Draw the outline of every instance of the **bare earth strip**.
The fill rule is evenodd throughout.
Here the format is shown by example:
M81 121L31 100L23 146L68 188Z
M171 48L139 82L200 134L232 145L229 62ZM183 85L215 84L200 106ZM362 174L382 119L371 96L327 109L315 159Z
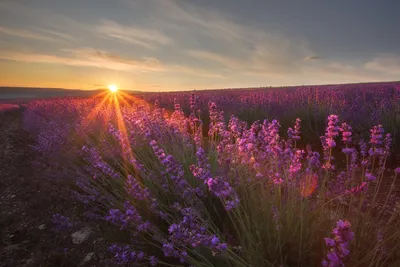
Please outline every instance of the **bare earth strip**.
M53 214L58 213L74 218L78 217L80 207L69 198L67 189L61 185L44 179L47 170L34 167L33 163L36 159L35 153L31 147L33 142L29 136L22 128L22 109L18 110L0 113L0 267L35 266L101 266L107 263L102 260L104 253L104 245L97 229L93 229L92 234L81 244L73 244L71 235L88 225L84 222L78 220L73 229L62 232L55 232L51 220Z

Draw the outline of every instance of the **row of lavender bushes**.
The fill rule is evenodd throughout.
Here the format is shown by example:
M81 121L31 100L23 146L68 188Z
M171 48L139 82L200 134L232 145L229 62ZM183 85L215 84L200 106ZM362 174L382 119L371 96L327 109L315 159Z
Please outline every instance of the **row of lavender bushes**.
M212 100L225 112L225 118L227 122L232 114L251 124L256 120L262 120L266 118L276 118L285 129L291 126L293 118L300 117L303 121L302 129L304 142L308 144L318 145L319 136L323 135L326 118L331 114L335 114L345 121L353 126L353 136L357 139L368 139L368 132L373 126L381 124L385 125L385 129L393 135L393 149L399 149L400 131L400 83L372 83L366 84L331 85L314 87L305 86L301 87L277 88L265 88L241 90L236 89L220 91L221 90L205 91L199 91L195 93L199 100L199 106L204 123L205 134L208 130L208 116L207 103ZM160 101L160 106L173 111L174 98L180 103L186 115L190 115L190 106L189 102L190 92L173 92L169 93L147 93L139 96L151 104L156 100Z
M282 134L282 127L277 120L254 121L251 125L233 115L226 124L223 113L212 100L208 105L209 117L208 138L203 138L204 124L194 94L189 100L190 113L187 117L176 99L171 116L156 100L153 106L135 103L129 104L114 97L100 105L91 99L84 100L68 99L32 102L28 104L24 117L26 129L37 137L36 149L46 157L48 162L62 162L74 171L73 195L85 203L88 209L87 215L94 220L105 220L121 230L126 238L114 240L109 249L117 263L144 266L363 266L396 266L399 262L400 236L399 207L394 198L395 184L400 168L389 171L384 167L390 152L392 138L380 124L371 128L369 140L353 142L352 127L335 115L329 115L324 133L320 139L322 150L318 151L303 143L302 125L308 122L295 119L294 125Z
M19 105L11 104L0 104L0 113L3 112L11 111L16 110L17 110L21 107Z

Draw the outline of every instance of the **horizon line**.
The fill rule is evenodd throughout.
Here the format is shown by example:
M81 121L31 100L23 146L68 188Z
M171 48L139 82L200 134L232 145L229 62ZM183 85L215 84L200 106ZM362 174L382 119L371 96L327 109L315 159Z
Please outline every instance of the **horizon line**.
M339 83L313 84L289 85L274 86L270 85L262 86L237 87L213 88L208 88L185 90L163 91L146 91L129 89L119 88L120 91L145 92L179 92L196 91L219 90L224 90L247 89L251 89L274 88L289 88L293 87L316 86L320 86L341 85L364 84L387 83L400 83L400 80L396 81L371 81L361 82ZM53 90L86 91L90 91L107 90L107 87L101 88L91 89L73 88L51 87L45 87L31 86L33 87L25 86L5 86L1 85L0 88L9 88L32 89L48 89Z

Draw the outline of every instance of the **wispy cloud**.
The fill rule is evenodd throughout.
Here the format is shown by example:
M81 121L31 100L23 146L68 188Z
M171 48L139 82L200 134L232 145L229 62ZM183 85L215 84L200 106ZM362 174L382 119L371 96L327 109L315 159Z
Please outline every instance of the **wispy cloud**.
M390 74L394 74L398 75L399 78L400 76L400 56L394 55L383 55L376 57L366 63L365 64L365 68L369 70L381 72Z
M319 75L325 79L334 82L342 78L346 81L378 80L384 77L388 79L395 74L400 74L400 58L392 55L374 58L363 65L355 62L351 62L335 59L329 59L316 55L307 40L300 37L288 36L279 32L270 32L254 27L238 24L224 14L186 2L170 0L160 1L153 0L162 7L163 13L158 14L170 22L178 21L182 29L186 29L187 36L202 34L211 38L213 46L202 49L188 50L186 54L202 61L216 64L232 71L232 76L243 75L256 76L275 79L283 82L296 79L300 81L302 76L306 76L313 80ZM372 72L378 70L381 74Z
M75 66L82 67L89 67L122 71L134 73L156 72L160 72L164 73L169 72L184 73L197 76L217 78L223 78L220 74L215 73L202 69L183 65L173 64L169 65L161 62L155 58L143 58L137 59L123 56L113 53L107 51L90 48L81 48L77 49L63 49L61 54L46 54L23 50L24 51L6 50L0 50L0 58L3 59L23 62L40 63L44 63Z
M87 23L82 23L65 15L60 14L49 8L40 8L40 7L24 5L19 1L9 1L5 0L0 2L0 12L3 12L8 15L10 19L4 21L8 23L7 28L4 24L1 31L7 34L27 38L46 41L57 42L67 42L75 41L85 35L84 32L89 33L91 29ZM13 24L13 18L23 18L24 23L30 26L23 29L8 26Z
M226 67L237 69L243 67L243 63L239 63L241 62L233 58L226 56L224 56L220 54L207 51L197 50L190 50L192 51L188 51L188 55L189 55L198 59L211 61L214 62L218 63Z
M161 32L153 29L148 29L139 27L122 25L114 21L110 20L103 20L99 26L97 26L97 30L100 36L105 37L111 39L115 39L132 44L142 46L148 48L154 48L160 45L169 45L173 43L173 40Z
M234 23L219 12L197 6L185 1L163 0L164 1L150 0L156 5L155 9L159 11L159 16L179 23L186 23L179 25L189 27L197 33L201 32L201 33L215 37L216 32L219 38L223 38L228 40L241 39L240 33L243 28L239 25ZM135 0L131 0L130 3L134 5ZM195 27L190 27L194 25Z
M124 57L114 53L108 52L103 50L99 50L91 48L81 48L79 49L64 49L63 51L71 54L73 59L74 58L78 59L78 62L86 64L87 62L87 66L91 66L96 65L100 68L119 70L131 71L152 72L164 71L165 68L160 61L154 58L149 58L135 59L128 57Z
M309 56L304 59L306 60L319 60L324 58L320 56L319 56Z
M58 64L75 66L88 67L125 71L139 71L143 72L150 71L163 71L164 67L155 59L150 58L141 60L125 58L119 56L115 54L89 48L85 48L83 49L65 49L62 55L47 54L24 51L0 51L0 58L2 59L26 62Z
M169 65L167 71L174 72L178 74L181 73L185 73L191 75L204 77L213 78L225 78L225 76L219 73L214 71L210 71L206 69L193 67L186 65L181 65L176 64L176 65Z
M183 45L188 41L184 39L176 40L178 44L182 44L182 50L187 50L186 55L208 62L212 62L231 70L241 71L245 74L256 75L283 75L297 71L304 62L304 59L313 53L306 41L300 38L290 37L278 32L267 32L263 30L239 24L224 14L217 11L204 8L185 1L176 1L170 0L158 1L152 0L153 13L158 11L158 17L162 19L164 25L177 23L182 32L181 38L196 40L203 40L196 43L196 49ZM130 2L135 9L137 2L133 1Z
M22 38L32 39L46 41L58 41L58 40L50 36L33 31L29 30L20 29L5 27L0 26L0 34L4 34Z
M56 38L57 40L74 41L76 38L69 34L58 31L47 29L39 29L39 31L49 35L50 36L54 39Z

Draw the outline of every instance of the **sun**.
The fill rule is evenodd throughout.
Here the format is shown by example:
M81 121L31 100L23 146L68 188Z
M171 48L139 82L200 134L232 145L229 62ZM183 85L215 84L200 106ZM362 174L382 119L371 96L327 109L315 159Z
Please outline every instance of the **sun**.
M109 86L108 84L108 88L111 92L115 92L118 91L118 87L114 84L110 84Z

